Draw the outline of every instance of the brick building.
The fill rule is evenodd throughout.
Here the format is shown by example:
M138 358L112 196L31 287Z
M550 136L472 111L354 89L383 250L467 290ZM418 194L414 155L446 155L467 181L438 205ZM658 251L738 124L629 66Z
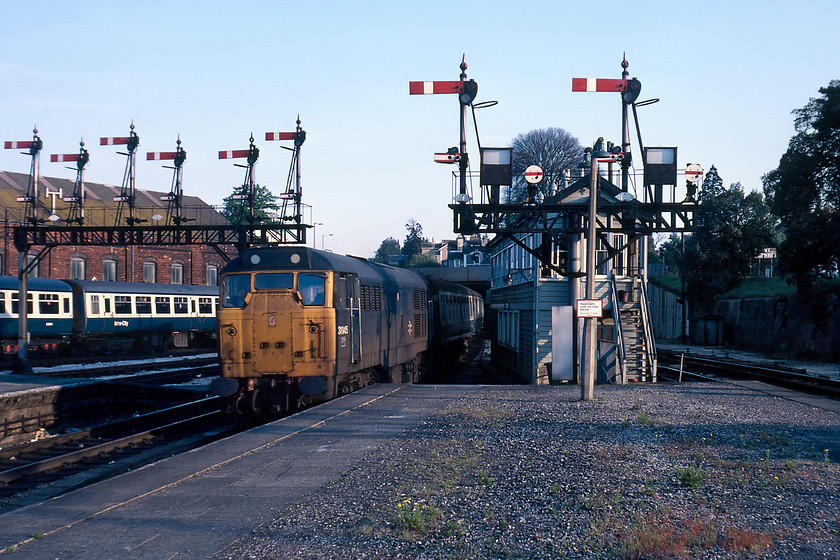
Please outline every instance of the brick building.
M227 261L212 247L199 245L153 247L149 246L55 246L30 275L47 278L170 283L201 285L216 285L219 271ZM3 275L18 275L20 258L13 242L13 227L20 223L24 212L23 204L16 199L26 194L29 178L27 174L0 171L0 206L3 210L3 224L0 243L0 270ZM114 226L117 218L117 203L112 199L120 193L120 187L102 184L86 183L85 226ZM73 192L74 181L59 178L39 177L38 215L49 228L50 218L66 216L69 208L62 198ZM162 193L136 189L135 215L151 224L167 218L167 203L159 201ZM196 197L183 196L183 214L190 219L189 224L210 225L228 223L214 208ZM224 247L224 251L231 257L235 255L234 247Z

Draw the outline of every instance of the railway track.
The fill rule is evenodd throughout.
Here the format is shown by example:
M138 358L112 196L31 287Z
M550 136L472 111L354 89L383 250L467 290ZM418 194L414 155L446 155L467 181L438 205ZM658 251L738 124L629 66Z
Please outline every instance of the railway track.
M2 449L0 455L0 509L11 504L21 505L20 498L34 492L39 500L65 492L143 465L168 455L193 448L248 427L253 424L222 413L221 398L212 397L66 434Z
M791 368L764 366L759 364L739 362L665 351L659 353L660 369L667 368L672 374L677 375L681 367L682 375L708 379L730 378L755 380L794 390L836 399L840 399L840 379L810 375L800 370Z

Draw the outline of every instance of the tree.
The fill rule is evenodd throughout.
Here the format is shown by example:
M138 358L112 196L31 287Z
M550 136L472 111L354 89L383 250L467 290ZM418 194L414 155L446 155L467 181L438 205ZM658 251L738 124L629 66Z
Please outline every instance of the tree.
M516 136L512 142L513 152L512 171L514 184L511 191L511 203L520 203L525 201L528 193L527 183L524 179L524 170L531 165L537 165L541 167L544 173L542 188L548 189L553 185L561 185L563 170L576 167L583 157L584 150L577 138L561 128L552 127L544 129L538 129Z
M689 292L695 299L708 300L726 291L748 275L753 258L766 248L778 246L777 218L772 214L761 193L753 192L746 194L740 183L734 183L727 189L722 188L722 181L712 166L700 194L696 218L696 232L684 238L684 259L683 254L683 239L674 234L660 249L660 253L670 268L676 268L685 276Z
M401 253L409 257L422 253L422 242L426 240L422 237L423 229L421 224L412 218L411 217L406 225L407 234L402 249Z
M388 264L388 257L394 255L400 255L400 245L399 241L392 237L389 237L381 242L379 249L375 252L374 261L376 262Z
M778 167L763 177L764 192L772 210L779 216L786 237L779 249L779 269L790 276L798 288L808 290L817 279L837 274L840 267L840 80L832 80L828 86L820 89L821 97L813 98L802 108L794 111L795 134L791 139L787 150L780 160Z
M233 196L240 195L247 195L249 190L249 186L244 184L235 189L234 193L223 200L224 204L224 208L221 212L224 217L234 224L240 225L249 223L249 209L247 200L236 200ZM274 195L265 186L255 185L254 190L254 224L264 223L273 221L269 211L279 209L277 202L278 197Z

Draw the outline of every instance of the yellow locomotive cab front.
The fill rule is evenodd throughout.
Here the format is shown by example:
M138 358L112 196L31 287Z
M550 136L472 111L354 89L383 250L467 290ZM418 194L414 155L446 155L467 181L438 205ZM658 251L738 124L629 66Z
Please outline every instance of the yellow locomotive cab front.
M274 381L294 377L303 392L316 395L327 391L335 371L335 311L331 306L332 282L331 273L308 272L265 272L228 274L222 280L222 297L219 318L220 355L224 378L247 380L253 385L261 378L270 378ZM227 393L240 389L231 386Z

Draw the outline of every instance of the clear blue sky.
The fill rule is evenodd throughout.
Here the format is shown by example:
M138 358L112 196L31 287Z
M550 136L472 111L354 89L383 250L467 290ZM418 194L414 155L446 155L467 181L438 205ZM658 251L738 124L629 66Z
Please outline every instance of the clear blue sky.
M598 136L620 141L620 105L617 94L571 93L572 77L620 78L622 53L626 52L631 74L642 81L641 99L660 97L660 103L639 109L643 141L649 146L678 146L679 167L689 162L716 166L726 185L739 181L749 190L761 188L760 176L776 167L794 131L791 111L804 105L838 74L836 30L840 7L836 0L787 2L747 1L566 2L430 1L423 2L267 1L236 3L224 1L34 3L3 1L3 54L0 60L0 140L30 140L33 124L38 126L46 154L75 152L82 136L91 154L86 179L119 186L126 161L113 147L99 146L98 137L126 135L132 118L141 139L140 152L172 150L180 133L186 152L184 191L217 205L244 179L244 171L217 157L218 150L246 148L252 131L262 152L255 178L277 194L284 189L290 154L276 142L263 142L265 131L292 131L298 113L308 134L302 155L304 201L313 207L317 247L370 257L385 237L405 238L405 221L414 217L435 240L452 237L450 167L433 163L433 154L458 143L458 106L455 96L408 96L409 80L457 80L461 55L466 53L469 77L480 83L477 101L498 100L499 105L478 112L483 146L507 146L516 135L537 128L561 126L589 146ZM168 191L172 172L142 157L137 170L137 187ZM29 159L15 150L0 150L0 170L29 172ZM75 173L43 158L42 175L73 178ZM471 137L473 161L479 159Z

